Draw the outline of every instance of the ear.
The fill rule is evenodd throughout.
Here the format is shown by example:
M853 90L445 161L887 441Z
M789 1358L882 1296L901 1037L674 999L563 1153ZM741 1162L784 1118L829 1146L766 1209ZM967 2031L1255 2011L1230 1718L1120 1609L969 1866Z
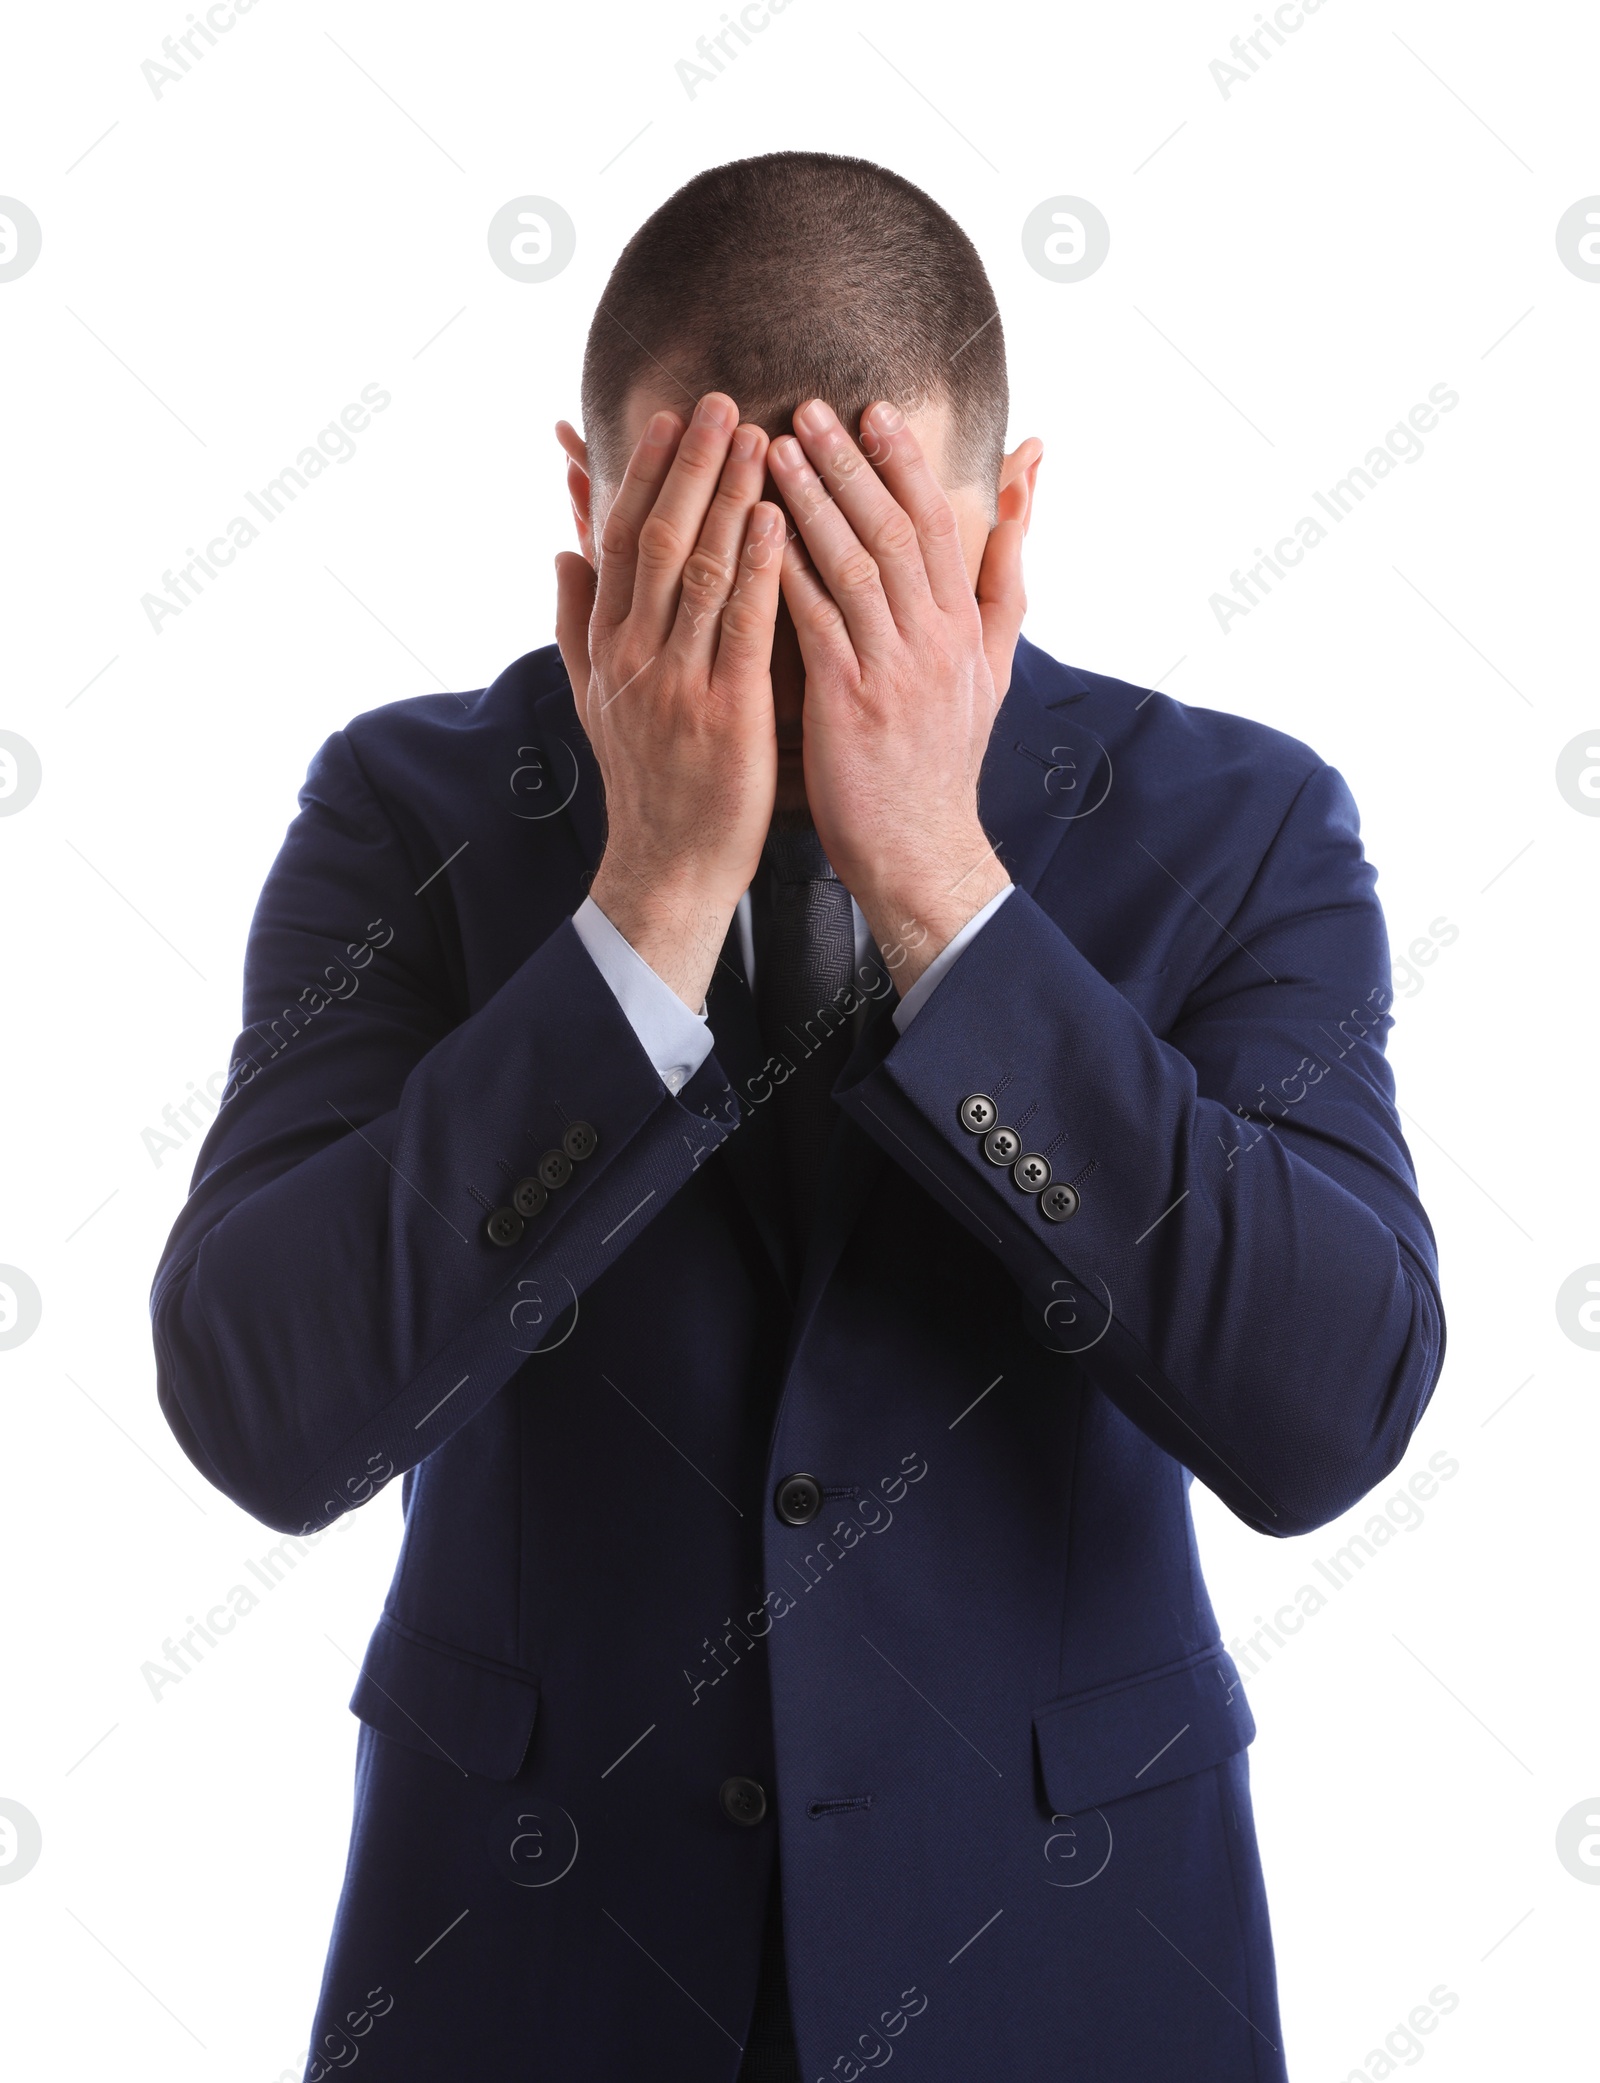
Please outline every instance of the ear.
M566 476L580 550L591 566L596 562L592 523L592 491L586 443L583 438L569 422L562 420L556 423L556 438L569 459Z
M1037 475L1043 453L1043 443L1036 437L1029 437L1003 458L998 481L996 521L1018 521L1025 535L1030 522Z

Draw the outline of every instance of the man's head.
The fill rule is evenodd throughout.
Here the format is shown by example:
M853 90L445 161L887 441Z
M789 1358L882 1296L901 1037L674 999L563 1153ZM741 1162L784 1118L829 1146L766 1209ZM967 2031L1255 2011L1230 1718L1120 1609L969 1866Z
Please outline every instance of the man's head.
M947 212L913 184L862 159L788 151L726 164L697 176L668 199L635 233L615 265L591 324L581 376L585 436L558 422L581 551L591 564L630 456L652 414L669 410L684 423L707 392L727 393L742 419L775 436L789 431L796 408L812 397L826 401L854 433L868 404L884 399L901 409L950 500L972 582L998 519L1028 522L1041 445L1033 438L1004 453L1009 401L1002 328L993 292L975 246ZM804 804L798 769L805 673L788 607L780 601L771 663L780 750L779 808ZM770 476L766 497L784 503Z
M583 365L582 406L596 492L617 486L645 415L658 403L682 410L713 388L735 397L742 416L775 433L788 430L793 409L810 396L822 396L853 430L869 402L888 398L911 416L941 404L945 409L943 472L948 485L974 486L992 512L1009 410L1002 328L992 289L974 245L946 211L907 180L863 160L791 151L736 162L703 172L677 191L635 233L616 264L591 324Z

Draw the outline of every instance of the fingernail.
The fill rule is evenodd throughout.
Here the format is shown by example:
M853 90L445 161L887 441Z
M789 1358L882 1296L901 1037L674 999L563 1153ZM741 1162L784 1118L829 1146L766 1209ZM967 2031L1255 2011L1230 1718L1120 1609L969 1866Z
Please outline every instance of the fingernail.
M697 407L695 417L702 425L722 427L725 423L733 402L721 394L711 394L701 399Z
M672 439L676 429L676 422L669 413L663 411L653 414L647 424L643 438L648 443L655 446L664 445Z
M732 443L732 454L741 460L747 460L755 454L762 438L761 430L753 426L741 426L736 430Z
M786 435L779 438L773 445L770 452L771 457L785 468L794 469L801 467L804 462L804 452L800 444L793 436Z
M809 433L820 434L828 430L833 418L831 411L823 401L818 399L809 401L801 407L795 416L796 424Z

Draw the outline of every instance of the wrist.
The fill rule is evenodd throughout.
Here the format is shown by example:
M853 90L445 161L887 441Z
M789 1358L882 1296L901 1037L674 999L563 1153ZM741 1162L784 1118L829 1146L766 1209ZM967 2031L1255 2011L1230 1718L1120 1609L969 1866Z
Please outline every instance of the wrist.
M953 884L944 876L900 880L858 899L885 964L902 998L956 934L1010 884L1010 876L981 834L974 845L982 850L974 864Z
M621 861L609 847L591 886L590 897L632 948L693 1012L700 1013L737 903L693 880L656 878Z

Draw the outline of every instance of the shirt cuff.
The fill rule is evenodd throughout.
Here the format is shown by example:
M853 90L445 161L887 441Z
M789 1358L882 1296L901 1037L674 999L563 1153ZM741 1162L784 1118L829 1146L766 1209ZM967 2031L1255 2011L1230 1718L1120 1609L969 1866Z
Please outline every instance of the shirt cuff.
M977 912L948 942L899 1001L891 1014L896 1031L903 1034L925 1002L965 949L1014 890L1015 885L1009 884Z
M696 1015L636 951L591 897L584 900L571 919L575 931L617 1000L635 1034L669 1092L678 1093L712 1052L713 1038L705 1012Z

